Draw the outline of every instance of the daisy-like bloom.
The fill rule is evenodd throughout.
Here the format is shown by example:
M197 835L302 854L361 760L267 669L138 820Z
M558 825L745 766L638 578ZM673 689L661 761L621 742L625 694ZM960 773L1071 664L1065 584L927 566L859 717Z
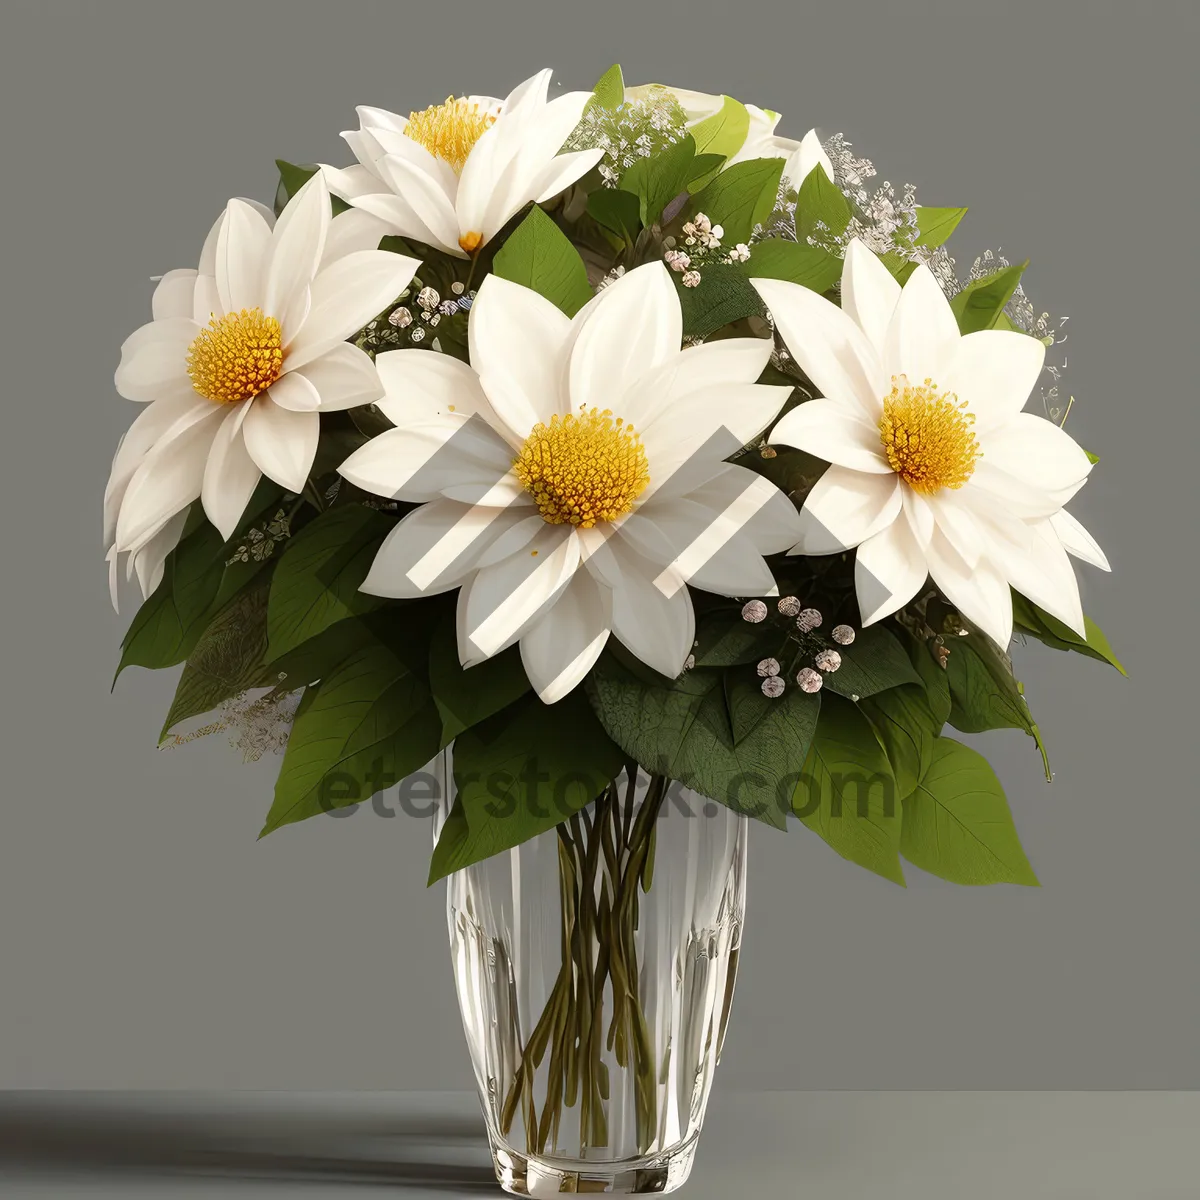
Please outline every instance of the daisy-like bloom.
M177 542L189 505L199 497L209 520L227 538L233 533L263 473L293 493L303 489L316 452L321 413L374 402L384 391L369 356L344 340L401 294L419 266L417 260L362 246L375 244L350 213L332 220L328 188L317 173L289 203L272 229L271 213L243 200L232 200L206 239L198 269L168 271L154 292L151 320L125 341L114 380L121 395L146 405L122 440L115 457L104 503L105 538L114 591L117 559L123 553L146 594L158 584L165 556Z
M771 354L769 339L731 338L681 350L683 316L666 266L652 262L628 272L604 289L572 319L532 290L492 275L481 286L468 323L470 366L447 355L403 349L381 354L376 362L388 394L378 405L397 426L358 449L339 470L351 482L378 495L421 503L386 538L362 587L372 594L403 598L458 588L459 659L469 667L519 641L525 669L544 702L553 703L572 689L594 663L612 633L641 660L668 677L679 675L694 641L694 614L686 583L724 595L768 595L776 585L762 555L787 549L799 533L799 517L790 501L763 477L722 460L768 427L790 390L756 383Z
M743 161L760 158L785 158L783 174L793 187L798 188L815 166L821 165L831 181L835 172L832 162L822 146L816 131L812 129L799 141L777 135L775 130L781 118L779 113L750 104L745 104L751 120L744 144L725 162L725 168ZM721 110L726 97L670 87L665 87L677 100L686 115L689 127L699 124ZM631 99L643 98L660 85L652 84L626 88L626 95Z
M322 168L332 190L359 210L378 219L381 231L411 237L463 258L475 252L527 203L550 200L598 163L604 152L599 149L558 154L594 93L572 92L547 100L551 71L544 70L518 86L503 102L484 97L450 98L444 103L404 117L378 108L359 107L360 129L342 134L360 163L347 169Z
M784 416L772 432L771 441L799 447L832 464L806 498L797 553L828 554L856 547L856 586L864 625L878 620L910 602L929 578L963 614L1004 647L1013 632L1010 586L1083 635L1084 626L1078 588L1068 552L1107 569L1108 563L1092 538L1063 508L1084 483L1092 466L1086 454L1062 429L1042 417L1022 411L1043 366L1044 345L1024 333L990 330L961 335L950 304L929 269L919 265L902 289L875 255L856 239L848 246L842 278L842 308L803 287L781 281L753 279L789 351L824 397L803 403Z

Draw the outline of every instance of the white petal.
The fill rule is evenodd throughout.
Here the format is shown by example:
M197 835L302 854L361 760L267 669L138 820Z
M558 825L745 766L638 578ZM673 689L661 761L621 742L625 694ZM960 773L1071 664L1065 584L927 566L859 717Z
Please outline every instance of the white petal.
M264 474L289 491L298 493L303 490L316 453L320 424L319 414L312 411L295 411L284 408L273 401L269 390L248 402L249 408L242 426L242 434L250 456Z
M1039 482L1016 478L986 456L976 461L974 473L963 489L964 499L978 511L990 513L998 510L1023 519L1045 518L1060 510L1082 486L1082 482L1066 489L1052 490L1040 486Z
M497 497L496 488L511 475L512 452L507 443L478 416L464 422L451 414L441 416L429 415L398 428L381 433L359 448L339 468L339 473L360 488L392 499L423 502L448 494L447 489L453 489L455 498L468 503L494 502L506 507L513 495L507 488L502 499Z
M409 199L391 193L381 192L362 195L351 200L354 207L375 217L387 225L390 232L421 241L460 258L469 257L459 245L457 232L452 240L446 240L443 235L430 228Z
M481 554L508 529L524 520L527 511L476 507L450 500L440 499L420 506L404 517L385 539L361 588L366 593L400 599L440 593L458 587L472 573Z
M248 453L241 432L241 427L250 406L243 404L234 407L224 418L213 440L203 478L201 497L206 516L226 541L232 536L261 477L261 472Z
M171 318L191 318L193 314L193 305L196 280L199 272L191 269L175 269L164 274L157 285L152 298L152 314L155 321Z
M552 199L591 170L604 156L604 149L582 150L560 154L550 160L532 179L529 189L538 203L544 203Z
M555 604L527 630L520 640L520 653L526 673L542 701L550 705L563 698L579 684L602 652L610 633L612 598L608 589L596 583L586 571L576 571L569 585Z
M353 205L361 196L384 193L385 186L376 173L365 164L352 166L345 168L337 168L321 163L321 172L331 193ZM357 155L359 151L359 143L351 142L351 138L358 139L358 132L348 133L344 132L341 137L345 138Z
M318 275L329 266L350 254L361 251L378 250L380 241L390 232L388 226L378 218L357 208L351 208L332 218L327 235L324 252L318 267Z
M271 238L265 269L263 310L281 320L295 309L295 300L311 285L324 252L326 238L331 219L331 207L328 189L322 174L318 170L289 201L278 220ZM285 343L292 340L295 330L284 327Z
M926 550L930 573L939 588L964 617L976 625L1002 648L1006 648L1011 640L1013 619L1009 581L1001 570L997 569L988 558L982 558L972 567L963 561L941 532L936 530Z
M827 177L832 181L834 177L834 167L832 161L821 145L820 141L815 129L811 129L800 142L798 146L789 156L784 168L784 175L797 190L811 171L818 165L822 167Z
M571 333L571 321L555 305L530 289L491 274L483 282L471 310L468 331L470 360L496 413L516 438L523 441L535 423L549 421L554 414L565 414L566 406L561 393L566 350Z
M1030 488L1043 493L1057 493L1071 488L1081 483L1091 471L1092 465L1086 454L1071 437L1051 421L1031 413L1019 412L1004 424L979 437L983 456L981 460L1013 477Z
M321 408L321 396L315 385L301 371L291 371L280 378L270 389L271 399L280 407L295 412L315 412Z
M569 381L572 409L577 412L584 407L620 411L623 399L646 373L665 362L680 350L682 337L682 315L678 297L665 265L658 262L636 267L600 293L593 304L576 317L578 333L569 357Z
M137 550L174 515L199 497L209 449L224 414L218 406L212 404L207 411L199 407L182 416L146 456L133 474L125 491L115 531L115 543L119 550Z
M201 327L208 325L213 318L224 314L225 308L221 301L215 277L211 275L200 274L197 278L195 284L192 315L197 325Z
M976 433L982 433L1004 424L1021 411L1035 384L1044 364L1045 347L1038 339L1017 331L985 330L969 334L961 338L952 352L942 373L935 381L942 390L954 393L974 413Z
M902 502L902 489L898 476L864 473L832 465L810 490L800 515L801 533L793 550L796 554L819 555L837 553L859 545L890 525L899 516Z
M348 342L337 342L322 355L284 376L280 383L296 374L302 375L313 387L318 397L321 411L338 411L373 403L383 396L383 387L371 358L362 350Z
M165 559L178 543L188 517L188 509L183 509L171 518L132 555L133 568L143 597L148 598L157 588L163 577Z
M792 356L823 396L849 404L856 404L870 420L878 420L882 399L889 389L880 358L865 333L846 312L810 289L786 281L756 278L751 281L771 313L779 333Z
M913 385L919 384L928 377L939 383L946 366L960 339L958 326L949 302L930 269L922 263L917 267L903 287L887 332L887 351L884 361L889 378L904 374Z
M657 567L621 544L620 539L610 539L613 561L606 565L613 580L613 631L621 642L639 659L664 676L674 678L680 673L695 638L695 616L688 589L682 586L668 595L654 582L661 573Z
M380 250L362 250L347 255L319 272L312 282L310 292L311 302L307 315L286 348L287 369L302 367L332 346L343 342L395 300L408 285L420 264L416 259Z
M463 588L458 602L457 625L460 663L468 667L493 656L518 640L541 614L558 599L579 566L579 547L568 526L556 526L543 522L543 528L522 551L501 562L478 570Z
M416 220L417 228L402 231L421 238L420 228L428 230L435 244L457 248L460 231L455 206L455 195L447 192L444 176L430 174L408 158L395 155L387 155L376 164L376 169L395 195L403 197Z
M878 428L872 425L857 406L829 399L814 399L798 405L783 416L771 432L769 440L774 444L794 446L828 462L860 471L877 474L894 474L884 454Z
M993 523L988 531L987 554L1007 580L1018 592L1084 637L1086 632L1077 581L1069 559L1058 535L1048 520L1024 522L1010 519Z
M967 565L973 567L978 561L983 550L985 537L983 529L971 510L956 490L944 489L934 494L922 498L932 512L936 526Z
M915 538L908 521L894 520L859 546L856 553L855 570L856 592L864 625L869 625L897 611L914 597L925 582L928 575L925 554Z
M269 249L272 235L270 227L258 209L243 200L230 200L217 240L215 267L215 282L222 307L226 313L259 307L269 316L279 316L277 312L265 304L264 280Z
M385 352L376 357L375 364L385 393L376 406L396 425L402 427L426 417L454 414L463 421L477 413L495 427L497 420L472 367L448 355L412 348Z
M194 321L182 317L154 321L142 326L127 338L121 349L121 358L114 377L115 388L125 398L144 403L167 397L183 398L196 395L186 369L188 348L199 332L199 328Z
M1081 523L1064 509L1054 514L1049 518L1050 524L1068 553L1106 571L1111 571L1111 566L1103 551L1092 536Z
M855 238L847 246L842 277L842 308L864 331L882 361L886 353L888 330L901 294L901 287L877 256L859 239Z

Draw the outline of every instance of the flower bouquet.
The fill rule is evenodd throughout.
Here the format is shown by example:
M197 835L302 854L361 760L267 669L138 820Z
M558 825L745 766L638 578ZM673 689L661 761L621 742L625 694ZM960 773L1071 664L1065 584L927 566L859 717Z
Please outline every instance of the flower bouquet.
M967 210L917 205L913 190L871 185L875 169L840 136L791 141L773 133L778 116L735 100L653 85L627 88L616 66L590 91L552 95L546 70L504 98L453 98L407 116L361 107L350 166L280 164L275 206L231 199L204 241L197 266L163 274L152 295L152 318L123 344L116 390L144 407L118 447L103 505L111 582L135 578L145 598L124 640L119 668L184 666L161 736L167 745L227 729L248 756L284 753L263 833L423 780L436 831L429 881L447 879L452 964L499 1181L513 1193L670 1191L687 1178L729 1012L741 938L748 824L804 825L837 853L902 886L902 860L954 882L1036 884L997 778L981 755L945 732L1017 727L1044 746L1006 651L1014 634L1118 664L1101 631L1084 616L1069 555L1108 569L1098 544L1065 509L1096 461L1067 434L1055 354L1061 327L1029 303L1019 265L985 252L963 279L945 244Z

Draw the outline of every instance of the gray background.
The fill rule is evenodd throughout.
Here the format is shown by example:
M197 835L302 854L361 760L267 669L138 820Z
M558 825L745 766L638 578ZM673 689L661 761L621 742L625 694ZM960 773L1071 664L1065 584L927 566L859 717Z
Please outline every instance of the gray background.
M133 670L107 695L119 637L130 615L108 609L98 510L112 448L134 411L110 386L121 340L149 315L150 275L195 262L201 238L229 195L273 195L273 159L346 161L338 135L359 102L407 111L461 91L499 93L545 64L568 86L588 86L616 58L630 81L657 79L734 94L784 112L786 133L842 131L894 181L917 183L922 201L972 207L954 243L961 264L989 245L1034 262L1026 278L1037 305L1071 317L1071 431L1104 461L1074 508L1110 551L1114 577L1081 568L1087 604L1133 668L1128 682L1093 661L1028 650L1017 655L1059 774L1047 788L1032 743L1017 732L986 737L1043 889L957 890L912 869L907 893L840 861L812 835L755 829L745 963L723 1070L726 1088L1190 1088L1200 1084L1197 846L1200 830L1194 771L1196 394L1194 53L1199 32L1195 4L979 4L617 3L71 3L4 0L0 44L3 427L4 792L0 809L0 1086L447 1088L470 1086L445 945L441 890L424 890L429 828L411 819L320 819L255 843L278 760L245 768L218 738L160 754L153 743L174 679Z

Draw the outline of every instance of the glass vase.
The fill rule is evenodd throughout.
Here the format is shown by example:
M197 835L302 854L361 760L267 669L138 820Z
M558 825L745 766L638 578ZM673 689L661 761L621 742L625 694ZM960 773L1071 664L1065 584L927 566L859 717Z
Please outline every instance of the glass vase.
M619 777L596 800L555 829L448 877L447 915L457 992L499 1182L511 1194L535 1196L577 1192L637 1193L673 1191L689 1176L732 1000L744 913L747 819L660 776ZM447 786L445 813L454 799Z

